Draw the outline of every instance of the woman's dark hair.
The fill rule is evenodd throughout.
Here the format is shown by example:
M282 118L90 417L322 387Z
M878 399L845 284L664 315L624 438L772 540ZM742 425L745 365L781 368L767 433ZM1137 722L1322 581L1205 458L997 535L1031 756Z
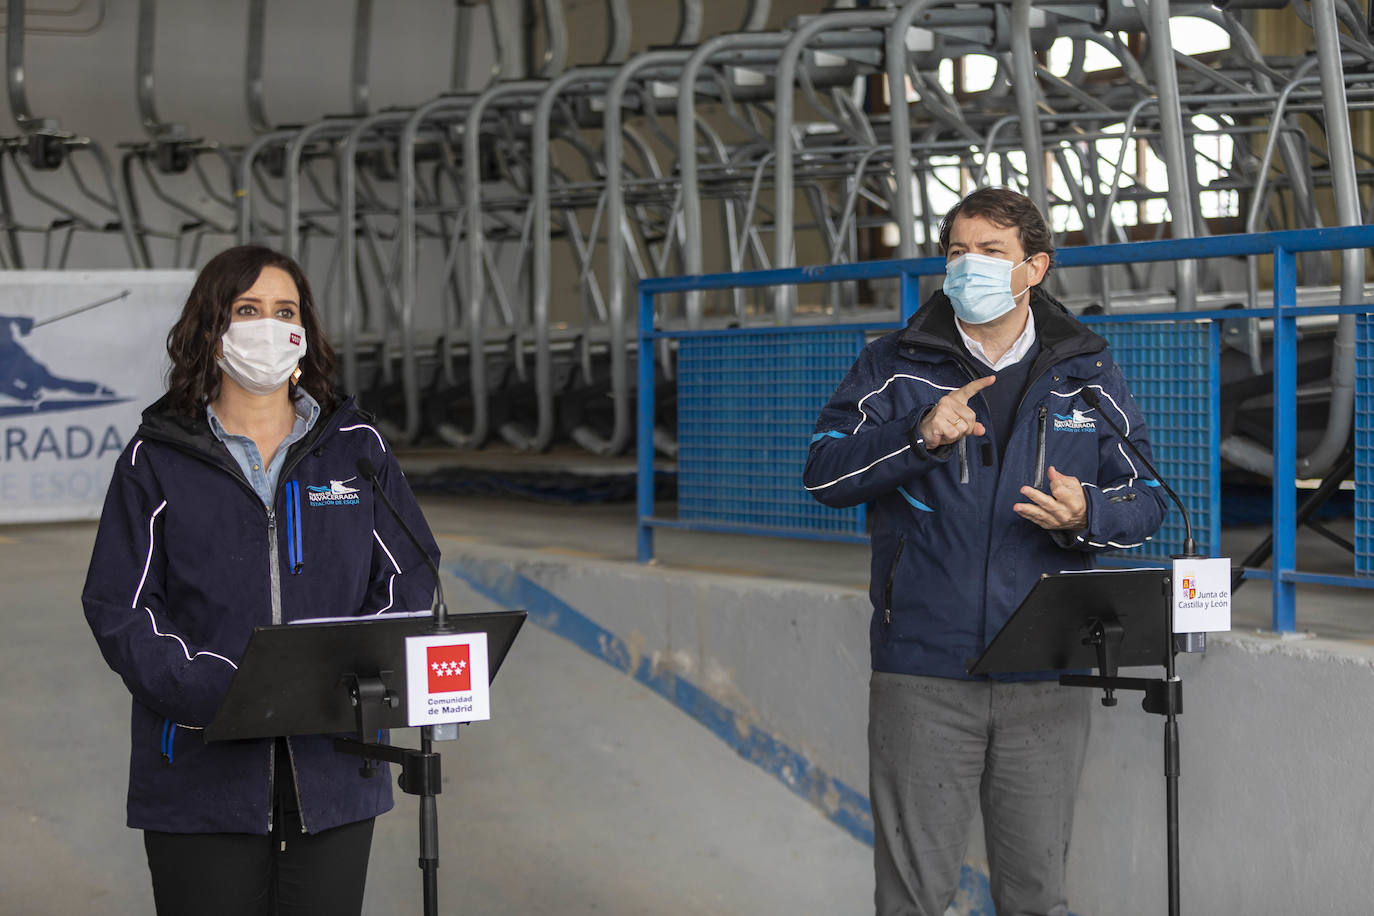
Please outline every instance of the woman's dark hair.
M231 322L231 304L254 284L264 268L275 267L287 272L297 287L301 322L306 336L306 353L300 364L301 376L299 385L318 402L326 416L338 403L334 387L335 355L326 337L307 278L294 259L266 247L247 245L231 248L215 256L200 271L179 318L167 335L167 349L172 363L167 383L173 409L189 416L197 414L220 393L221 371L216 364L215 348Z
M1028 197L1010 189L988 187L975 190L950 209L941 222L938 235L941 253L948 251L950 233L956 217L961 215L984 218L1001 227L1016 227L1026 256L1047 252L1053 267L1055 248L1052 236L1042 213Z

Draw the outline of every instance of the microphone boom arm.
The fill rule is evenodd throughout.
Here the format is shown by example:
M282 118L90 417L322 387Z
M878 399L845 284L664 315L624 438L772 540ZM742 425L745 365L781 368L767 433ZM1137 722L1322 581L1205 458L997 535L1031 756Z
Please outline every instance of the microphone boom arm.
M410 541L415 547L431 570L435 584L434 600L431 608L434 618L432 633L445 633L452 632L453 628L448 620L448 612L444 598L439 570L410 527L405 521L380 484L376 468L368 458L364 457L358 459L356 466L360 474L371 482L375 492L381 499Z

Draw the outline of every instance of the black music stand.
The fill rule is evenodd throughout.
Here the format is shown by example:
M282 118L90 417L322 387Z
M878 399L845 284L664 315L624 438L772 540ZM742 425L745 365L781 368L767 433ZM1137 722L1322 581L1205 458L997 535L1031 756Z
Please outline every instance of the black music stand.
M1167 569L1099 570L1043 575L979 658L967 665L969 674L1069 671L1096 667L1099 674L1060 674L1058 680L1061 685L1103 688L1103 706L1116 706L1115 689L1144 690L1143 710L1166 717L1164 743L1166 794L1166 834L1170 914L1178 913L1179 862L1178 811L1179 744L1176 716L1181 713L1181 684L1174 667L1172 572ZM1118 677L1119 666L1164 666L1164 678Z
M362 775L369 776L377 770L371 761L385 760L402 766L398 784L404 793L420 796L421 858L426 914L437 910L437 796L442 786L439 754L431 751L426 726L420 751L377 743L380 729L408 727L405 638L434 634L434 617L426 615L256 627L214 720L205 728L205 740L215 741L311 734L354 734L356 738L334 738L335 751L363 758ZM524 610L448 615L451 633L487 633L489 677L493 680L527 616Z

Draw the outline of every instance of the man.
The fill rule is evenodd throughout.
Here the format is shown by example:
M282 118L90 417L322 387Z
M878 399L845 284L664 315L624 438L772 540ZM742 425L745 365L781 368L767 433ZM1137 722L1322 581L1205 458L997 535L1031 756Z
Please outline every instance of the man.
M1112 418L1148 456L1144 422L1105 343L1039 287L1053 263L1054 246L1043 216L1030 200L1010 190L976 190L953 208L941 224L940 245L948 260L944 290L931 296L905 327L868 344L819 416L804 474L805 487L821 502L838 508L872 501L870 757L877 913L941 916L955 895L975 806L981 803L993 900L998 914L1067 914L1064 876L1074 800L1088 733L1090 692L1058 686L1055 673L971 679L964 664L981 653L1043 573L1093 567L1096 551L1137 545L1157 529L1166 510L1155 481L1141 478L1128 452L1079 392L1091 386Z

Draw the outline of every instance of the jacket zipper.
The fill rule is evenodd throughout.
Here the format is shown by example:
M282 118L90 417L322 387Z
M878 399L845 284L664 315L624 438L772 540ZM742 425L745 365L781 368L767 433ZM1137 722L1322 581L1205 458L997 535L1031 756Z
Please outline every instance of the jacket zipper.
M280 572L280 563L277 547L277 522L274 510L265 506L267 515L269 548L269 560L271 615L271 624L276 625L282 624Z
M892 597L895 579L900 559L904 550L905 540L905 535L901 535L899 540L890 569L884 593L884 623L886 627L890 625L892 613Z
M1042 404L1038 409L1037 454L1034 487L1037 489L1041 488L1044 481L1046 469L1046 448L1048 407Z
M967 450L967 436L958 440L959 471L960 475L960 483L967 485L970 481L970 474Z
M280 562L278 556L276 530L276 518L274 508L264 505L267 520L269 572L271 616L271 624L276 625L281 623L280 578ZM268 800L268 833L271 834L274 826L273 819L275 808L275 741L268 743L269 767Z
M281 574L279 553L277 541L277 521L275 510L269 506L265 506L268 524L271 621L276 626L283 622L281 595ZM285 737L288 755L288 763L303 832L307 832L305 814L301 800L298 781L294 763L294 753L290 745L290 738ZM269 794L268 833L272 832L275 803L275 740L269 747ZM279 491L289 476L309 449L301 449L282 469L278 484ZM288 533L290 534L290 518L291 508L288 504ZM299 518L295 536L299 537Z

